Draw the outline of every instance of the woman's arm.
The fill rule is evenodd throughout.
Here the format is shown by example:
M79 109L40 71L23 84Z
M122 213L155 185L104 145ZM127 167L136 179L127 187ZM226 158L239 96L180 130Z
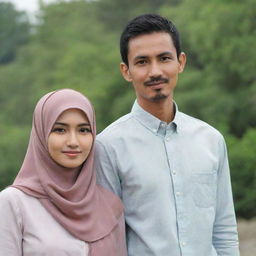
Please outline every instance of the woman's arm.
M12 189L7 188L0 193L0 256L22 256L22 220L20 212L16 201L17 199L13 193L12 194Z

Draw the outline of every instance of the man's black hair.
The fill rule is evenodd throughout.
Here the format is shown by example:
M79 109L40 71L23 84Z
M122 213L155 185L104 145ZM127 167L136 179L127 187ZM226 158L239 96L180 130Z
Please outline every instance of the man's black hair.
M169 33L171 37L177 52L177 57L179 57L181 50L181 46L180 41L179 34L174 24L169 20L159 15L155 14L145 14L137 17L130 21L126 26L123 31L121 35L120 42L120 51L122 60L128 67L128 48L130 39L134 38L140 35L153 33L154 32L164 32Z

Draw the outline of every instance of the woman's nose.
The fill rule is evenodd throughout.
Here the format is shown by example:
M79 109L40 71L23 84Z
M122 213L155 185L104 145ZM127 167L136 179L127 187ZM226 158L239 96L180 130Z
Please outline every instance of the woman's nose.
M68 137L67 144L68 146L73 148L78 147L78 140L77 136L75 132L71 132Z

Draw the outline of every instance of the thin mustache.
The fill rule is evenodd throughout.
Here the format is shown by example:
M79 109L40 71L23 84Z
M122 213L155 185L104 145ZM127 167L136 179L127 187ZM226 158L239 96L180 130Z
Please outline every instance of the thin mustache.
M168 83L170 81L166 78L158 77L154 78L153 78L148 81L144 82L145 87L146 86L150 86L158 82L164 83Z

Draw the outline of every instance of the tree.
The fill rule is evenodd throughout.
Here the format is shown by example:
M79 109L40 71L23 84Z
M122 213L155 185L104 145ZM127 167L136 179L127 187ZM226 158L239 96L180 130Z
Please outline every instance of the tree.
M168 6L162 8L162 14L174 20L181 32L184 48L188 56L188 62L187 69L181 77L181 81L176 94L182 106L186 110L193 115L202 118L210 123L222 126L226 126L232 134L238 137L242 136L248 128L256 126L256 90L255 71L252 64L256 59L256 52L252 46L256 36L256 29L255 14L256 2L252 0L238 1L218 1L206 2L202 0L192 1L184 0L181 4L176 7L172 8Z
M243 136L240 140L232 136L227 136L227 140L229 149L230 162L230 166L232 173L232 179L233 191L235 202L236 211L238 215L247 218L251 218L256 216L256 209L255 205L256 197L256 193L254 193L256 185L256 174L255 170L256 162L255 154L256 150L256 129L249 129Z
M146 13L157 13L160 7L165 4L171 5L175 5L181 2L180 0L142 0L138 1L134 0L121 0L123 1L115 0L101 0L97 2L97 9L98 7L97 14L100 20L101 19L105 26L108 31L114 31L120 33L122 29L128 21L137 16Z
M134 1L105 0L93 1L76 0L76 1L61 1L48 5L41 5L38 22L33 28L33 33L25 45L16 44L13 51L15 58L6 65L0 65L0 124L0 147L6 149L0 160L1 189L9 184L17 172L24 156L31 124L33 109L38 99L47 92L61 88L74 88L88 96L96 110L98 132L123 114L128 113L135 98L132 86L122 79L118 66L120 62L119 45L119 37L124 24L136 15L148 12L157 12L174 21L180 32L184 49L188 57L187 67L181 75L175 94L175 98L181 110L210 123L224 133L228 144L235 204L238 216L251 217L255 214L255 198L252 191L255 186L254 156L255 152L256 86L254 66L256 54L253 47L255 35L255 0L247 0L205 1L201 0L191 1L186 0Z
M27 16L25 12L15 10L13 4L4 2L0 2L0 64L5 64L10 62L14 60L16 55L17 48L27 42L29 38L29 31L30 25Z

